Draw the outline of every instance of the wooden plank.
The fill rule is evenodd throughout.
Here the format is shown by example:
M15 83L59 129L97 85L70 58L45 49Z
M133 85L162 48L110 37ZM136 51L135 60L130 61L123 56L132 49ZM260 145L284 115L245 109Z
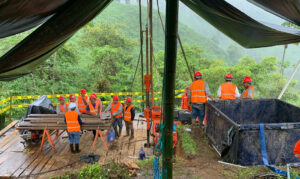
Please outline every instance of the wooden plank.
M10 129L15 126L18 122L17 120L16 120L12 122L3 129L0 131L0 136L2 136L4 134Z
M17 141L18 141L18 138L14 137L16 138L13 138L10 142L9 140L9 144L8 142L5 146L1 147L0 152L0 154L4 152L6 150L13 144Z
M0 148L2 148L4 146L14 138L17 137L19 137L18 132L19 131L15 130L13 131L4 137L0 142Z

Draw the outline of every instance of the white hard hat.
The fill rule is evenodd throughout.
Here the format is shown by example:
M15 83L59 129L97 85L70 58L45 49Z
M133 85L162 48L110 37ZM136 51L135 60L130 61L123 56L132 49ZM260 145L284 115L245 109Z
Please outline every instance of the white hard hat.
M76 108L76 104L72 102L72 103L69 104L69 109L73 109Z

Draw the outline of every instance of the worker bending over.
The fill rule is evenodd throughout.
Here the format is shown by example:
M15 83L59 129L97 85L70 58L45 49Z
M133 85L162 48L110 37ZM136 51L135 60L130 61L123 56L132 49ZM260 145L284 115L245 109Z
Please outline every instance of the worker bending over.
M97 98L97 94L96 93L92 93L92 96L93 94L96 98L96 104L97 102L100 107L99 114L100 119L101 117L101 113L103 106L102 107L102 102L100 98Z
M80 94L80 96L78 96L77 102L79 110L81 113L86 113L86 109L88 104L88 96L86 96L86 91L85 89L81 89Z
M218 97L223 100L228 100L235 99L240 97L240 94L237 87L232 82L233 77L229 72L225 77L225 83L221 84L219 87L217 94Z
M70 103L76 103L75 95L74 94L70 94L69 98L69 102L67 103L67 107L68 107ZM74 110L80 114L80 112L77 105L76 104L76 109ZM70 111L69 107L68 110L69 111Z
M57 114L66 114L64 113L68 111L67 104L65 102L65 100L63 96L60 96L59 98L59 102L61 102L57 105L56 110Z
M187 87L185 88L185 92L182 96L181 105L181 109L186 110L192 111L190 110L192 110L191 107L188 102L188 95L189 87Z
M79 153L80 151L79 147L80 135L80 126L82 123L79 113L75 111L76 107L76 104L74 103L70 103L69 105L69 109L72 110L65 113L65 122L66 122L69 139L69 143L71 152L74 153ZM75 151L73 144L75 141Z
M113 96L113 102L109 104L105 110L105 112L110 111L111 111L111 113L113 121L113 127L115 131L117 137L121 137L122 127L123 118L122 120L123 114L122 115L123 107L123 106L119 100L118 96ZM117 126L119 126L119 133L117 130Z
M252 85L251 86L252 79L249 77L245 77L243 81L243 86L244 84L245 89L242 94L242 98L245 99L253 99L254 97L254 89Z
M200 79L202 79L202 75L200 72L196 72L194 75L195 81L192 82L189 88L188 95L188 100L192 107L192 112L193 122L195 123L196 118L198 117L200 124L203 124L203 119L205 115L205 104L207 101L207 97L214 99L210 92L208 84L204 81Z
M133 139L134 137L134 133L133 122L135 115L135 108L132 104L132 99L133 98L129 97L126 99L126 103L124 109L124 118L126 129L126 133L125 137L129 136L129 131L131 131L131 134L130 139Z

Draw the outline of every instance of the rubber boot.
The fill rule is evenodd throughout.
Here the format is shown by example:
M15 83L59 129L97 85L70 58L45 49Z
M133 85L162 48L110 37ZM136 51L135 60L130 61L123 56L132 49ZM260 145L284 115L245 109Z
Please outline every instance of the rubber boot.
M82 151L79 149L79 144L75 144L76 151L74 152L79 153Z
M134 139L134 129L131 129L131 135L130 139Z
M122 128L120 126L119 128L119 131L118 134L120 138L122 133Z
M123 137L128 137L129 135L129 128L126 127L126 135Z
M75 153L73 144L69 144L70 146L70 151L73 153Z

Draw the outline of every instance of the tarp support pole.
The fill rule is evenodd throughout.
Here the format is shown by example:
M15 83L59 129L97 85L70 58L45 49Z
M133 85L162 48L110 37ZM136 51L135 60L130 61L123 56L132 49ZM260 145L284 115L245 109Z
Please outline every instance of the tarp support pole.
M166 18L165 49L164 65L163 88L163 114L164 134L165 134L163 142L163 163L162 178L172 178L172 170L173 164L172 166L173 144L173 134L174 102L174 93L175 85L176 69L177 47L178 20L178 12L179 0L166 0Z
M298 69L300 64L300 60L299 60L294 70L289 79L282 90L279 96L278 95L278 99L282 99L281 98L285 92L293 78Z

